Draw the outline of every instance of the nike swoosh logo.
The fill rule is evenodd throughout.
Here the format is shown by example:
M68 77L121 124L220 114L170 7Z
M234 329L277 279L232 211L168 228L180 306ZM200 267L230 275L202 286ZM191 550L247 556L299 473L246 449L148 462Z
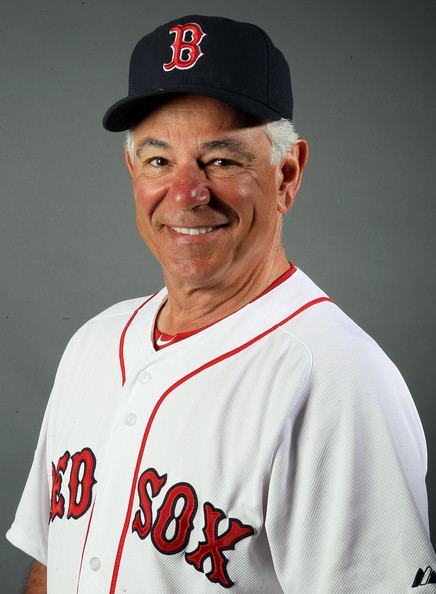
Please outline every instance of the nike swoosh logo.
M159 336L156 341L156 344L159 346L164 346L171 343L174 339L176 337L171 337L171 338L166 340Z

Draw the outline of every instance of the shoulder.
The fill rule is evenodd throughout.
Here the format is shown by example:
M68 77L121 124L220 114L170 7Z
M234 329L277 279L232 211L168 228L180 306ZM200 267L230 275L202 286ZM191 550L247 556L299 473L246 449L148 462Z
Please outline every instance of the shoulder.
M408 406L412 404L408 389L399 369L378 343L334 303L327 302L308 310L293 323L285 327L284 332L289 331L310 350L312 363L311 376L311 384L314 391L333 402L337 400L348 401L350 406L366 407L372 399L390 415L394 414L395 408L402 402Z
M284 331L289 331L304 344L311 352L314 373L329 377L333 376L338 383L357 381L363 382L367 384L374 380L378 382L387 378L391 381L395 378L400 379L400 374L396 366L377 342L333 302L325 302L316 307L310 308L297 318L294 323L284 327Z
M257 314L268 320L272 330L277 329L278 338L293 348L298 345L309 353L313 370L322 369L326 372L356 366L368 367L370 363L377 368L395 368L393 364L375 340L370 336L343 311L336 305L332 299L298 268L290 278L253 304Z
M351 430L356 436L366 430L367 436L388 432L401 459L410 461L412 466L412 459L420 461L420 468L426 468L426 451L424 434L417 410L404 378L395 364L377 342L336 305L329 300L307 309L284 325L282 330L304 346L311 355L311 369L305 387L304 401L306 409L305 416L313 422L317 432L327 435L337 434L338 428L342 426L344 434Z
M326 365L329 369L353 366L362 366L366 368L371 364L372 368L395 369L394 365L387 355L374 339L345 313L341 308L334 303L334 298L328 297L306 274L299 270L282 288L278 295L281 301L292 304L289 308L289 314L280 329L302 344L311 352L314 368Z
M154 295L151 295L134 298L122 301L112 305L103 310L99 313L88 320L87 324L91 324L94 322L103 322L112 318L128 318L139 308L147 303Z
M81 355L82 359L88 349L93 350L118 344L121 334L126 326L138 310L147 305L147 304L155 295L140 297L126 300L116 303L105 309L88 320L80 327L75 332L70 339L63 354L62 360L69 356Z
M291 309L298 315L289 315L289 320L280 327L280 331L290 345L298 344L310 354L310 368L306 388L306 396L313 405L315 410L329 411L336 415L345 411L351 414L368 414L371 407L393 423L402 415L406 416L414 426L418 434L422 437L422 430L414 404L406 384L398 368L376 341L331 300L325 300L326 294L300 270L281 288L279 300L294 303ZM292 365L293 358L291 351L286 363ZM298 293L298 301L293 297Z

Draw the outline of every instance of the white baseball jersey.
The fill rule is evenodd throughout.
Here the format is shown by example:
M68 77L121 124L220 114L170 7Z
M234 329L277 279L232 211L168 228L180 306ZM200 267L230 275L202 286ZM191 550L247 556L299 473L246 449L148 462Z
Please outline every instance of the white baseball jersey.
M87 322L72 338L61 360L29 476L8 540L48 566L48 594L214 594L228 590L239 593L340 594L427 594L436 592L436 558L429 539L425 482L426 448L421 422L407 388L397 369L374 341L351 320L299 269L285 281L237 312L186 339L156 352L152 340L155 317L166 297L165 288L152 297L119 303Z

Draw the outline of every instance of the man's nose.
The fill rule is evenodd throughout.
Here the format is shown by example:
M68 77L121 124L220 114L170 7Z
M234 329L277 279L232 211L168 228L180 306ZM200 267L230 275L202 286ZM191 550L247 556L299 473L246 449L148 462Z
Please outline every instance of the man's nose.
M166 196L176 202L179 208L188 209L192 209L198 206L209 203L210 199L210 193L207 184L207 179L204 173L199 166L194 165L190 165L179 169L175 174Z

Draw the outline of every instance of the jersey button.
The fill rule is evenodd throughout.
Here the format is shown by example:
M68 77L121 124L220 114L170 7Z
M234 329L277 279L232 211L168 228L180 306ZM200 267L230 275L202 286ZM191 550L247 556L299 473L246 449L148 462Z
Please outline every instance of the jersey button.
M139 376L139 382L143 384L145 384L149 382L152 378L151 374L147 371L145 370L141 372Z
M101 563L100 559L97 557L92 557L89 563L91 570L96 571L97 571L100 569Z
M136 424L137 420L137 416L136 414L131 412L132 413L127 414L125 418L125 424L129 426L132 426Z

